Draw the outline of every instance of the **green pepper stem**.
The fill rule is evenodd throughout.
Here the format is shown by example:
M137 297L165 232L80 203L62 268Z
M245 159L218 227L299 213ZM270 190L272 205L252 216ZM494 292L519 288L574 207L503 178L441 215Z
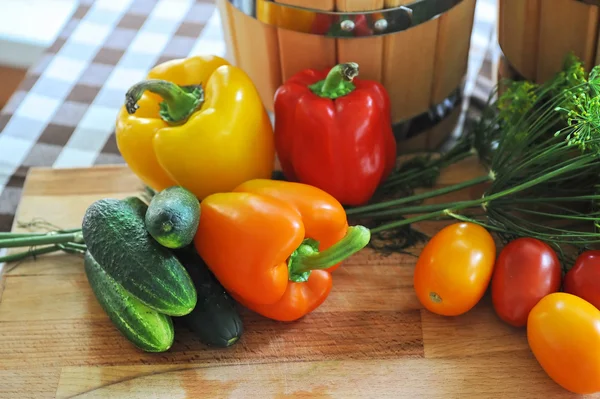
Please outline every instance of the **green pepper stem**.
M339 241L324 251L320 252L310 244L301 244L290 258L290 274L297 275L315 270L329 268L342 261L364 248L370 242L370 230L363 226L351 226L344 237Z
M157 94L163 98L163 102L160 103L160 115L165 122L172 123L179 123L184 121L204 103L204 92L201 85L185 86L179 86L171 82L163 80L151 79L142 81L132 86L126 93L125 107L129 114L134 114L139 107L138 102L145 91L149 91L153 93Z
M310 86L311 91L320 97L334 99L348 94L353 91L355 87L352 81L359 73L359 64L352 62L335 65L329 72L326 78Z

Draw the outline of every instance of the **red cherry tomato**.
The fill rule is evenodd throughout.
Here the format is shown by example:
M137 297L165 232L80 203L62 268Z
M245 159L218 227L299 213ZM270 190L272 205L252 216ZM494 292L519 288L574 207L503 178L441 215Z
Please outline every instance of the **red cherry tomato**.
M551 293L559 291L561 283L561 266L555 251L548 245L539 240L531 238L519 238L507 244L502 250L496 262L492 279L491 287L493 306L498 316L505 322L516 327L526 326L528 316L531 310L542 298Z
M573 267L569 270L565 276L564 285L564 291L577 296L589 302L600 310L600 251L596 250L591 250L583 253L578 257Z

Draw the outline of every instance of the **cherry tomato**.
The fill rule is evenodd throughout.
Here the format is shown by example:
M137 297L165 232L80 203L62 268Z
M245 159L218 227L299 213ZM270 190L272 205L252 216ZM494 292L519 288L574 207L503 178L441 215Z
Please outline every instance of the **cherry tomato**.
M418 299L425 308L434 313L447 316L456 316L467 312L480 301L486 290L492 275L496 251L494 240L488 231L479 225L468 223L455 223L440 230L427 244L420 255L414 273L414 286Z
M554 250L544 242L533 238L519 238L509 243L502 249L494 267L491 286L492 300L493 306L498 316L507 323L516 327L526 326L528 314L538 301L548 294L559 291L562 277L561 264Z
M529 345L538 362L550 378L565 389L578 394L590 394L600 391L600 311L588 302L574 295L558 291L541 299L530 312L527 325L527 336Z
M600 251L596 250L591 250L582 253L577 259L573 267L566 273L564 281L564 291L576 295L589 302L600 310Z

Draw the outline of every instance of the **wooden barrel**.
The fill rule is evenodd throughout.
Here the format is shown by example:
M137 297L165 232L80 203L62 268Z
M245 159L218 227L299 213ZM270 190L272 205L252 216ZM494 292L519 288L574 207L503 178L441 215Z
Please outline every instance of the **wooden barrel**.
M229 59L248 73L255 83L268 110L272 112L274 92L283 82L297 72L309 68L327 68L341 62L353 61L360 65L360 77L381 82L387 90L391 99L394 130L399 143L398 152L437 148L451 133L460 113L462 88L468 65L468 57L476 0L217 0L223 24Z
M499 73L501 77L522 78L541 83L554 76L561 68L566 55L572 52L580 58L588 71L594 66L600 64L599 19L600 0L499 0L499 43L504 57Z

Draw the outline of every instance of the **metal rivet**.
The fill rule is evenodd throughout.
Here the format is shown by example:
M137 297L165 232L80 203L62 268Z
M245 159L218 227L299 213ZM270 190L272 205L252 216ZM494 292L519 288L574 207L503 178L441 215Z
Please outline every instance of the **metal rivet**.
M355 23L351 20L345 20L340 23L341 30L348 31L348 32L354 30L355 26Z
M380 19L376 21L375 20L374 26L375 30L381 32L386 30L388 26L388 23L386 19Z

